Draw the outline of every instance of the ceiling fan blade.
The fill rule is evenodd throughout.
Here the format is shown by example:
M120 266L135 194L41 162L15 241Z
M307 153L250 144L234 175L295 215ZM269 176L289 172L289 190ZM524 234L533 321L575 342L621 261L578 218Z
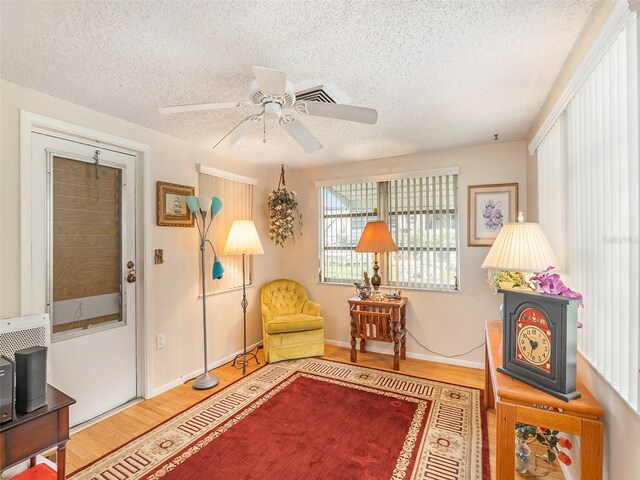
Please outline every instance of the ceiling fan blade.
M165 114L196 111L224 109L248 106L249 102L221 102L219 103L191 104L187 105L180 105L160 107L158 112Z
M289 115L281 117L280 124L307 153L313 153L323 148L323 146L315 136L295 117Z
M214 149L220 146L223 148L229 148L240 139L243 135L249 131L254 124L260 122L261 118L261 115L251 115L238 124L238 125L220 140L213 148Z
M258 83L260 90L263 94L270 94L278 96L284 96L286 87L287 73L273 69L262 67L257 67L252 67L253 73Z
M347 105L310 101L306 101L299 104L305 103L309 115L333 118L368 124L374 124L377 122L378 114L376 110L369 108ZM299 105L297 101L295 105Z

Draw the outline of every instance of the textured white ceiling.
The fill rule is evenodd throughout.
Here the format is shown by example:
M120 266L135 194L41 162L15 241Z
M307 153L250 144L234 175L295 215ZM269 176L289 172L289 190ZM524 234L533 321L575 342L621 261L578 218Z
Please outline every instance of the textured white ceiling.
M328 85L342 102L377 108L380 120L373 126L320 118L303 118L304 123L326 147L315 154L307 154L273 122L267 124L267 143L263 145L260 127L249 133L226 153L253 163L286 164L293 168L400 155L455 146L490 143L496 132L502 141L523 140L579 33L588 22L599 0L580 0L296 1L65 1L31 2L1 1L1 75L8 80L210 148L248 114L246 109L162 115L156 111L160 105L246 100L252 64L285 70L298 89L318 84Z

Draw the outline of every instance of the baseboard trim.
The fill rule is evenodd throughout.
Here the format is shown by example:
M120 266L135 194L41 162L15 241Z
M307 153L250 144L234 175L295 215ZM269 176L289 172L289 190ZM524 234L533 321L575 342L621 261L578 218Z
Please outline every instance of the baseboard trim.
M457 359L451 359L434 355L428 355L411 352L407 352L407 357L422 360L483 370L485 368L483 363ZM153 390L150 395L145 396L146 399L150 399L190 380L201 374L202 370L198 369L184 375ZM223 358L209 364L209 370L219 367L233 360L237 354L242 353L242 349ZM392 355L391 345L388 349L368 345L367 350L374 353ZM350 344L347 342L325 339L326 344L342 347L350 348ZM261 343L260 341L248 346L246 350L251 350Z
M484 370L484 365L483 363L457 359L452 359L435 355L427 355L419 353L407 352L406 357L410 358L452 365ZM393 353L391 345L388 349L367 345L367 351L377 353L392 355ZM350 343L336 340L325 339L325 343L331 345L349 348L351 347Z
M152 398L188 381L193 379L203 373L201 368L183 375L177 379L167 383L164 385L154 389L150 395L145 395L146 400ZM237 355L243 352L243 349L208 364L208 370L212 370L232 361ZM263 341L259 341L251 345L247 345L247 352L254 349Z

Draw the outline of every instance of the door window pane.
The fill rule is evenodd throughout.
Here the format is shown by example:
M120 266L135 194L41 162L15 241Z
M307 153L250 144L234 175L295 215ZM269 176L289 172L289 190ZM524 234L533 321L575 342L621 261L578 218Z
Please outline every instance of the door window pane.
M73 160L54 156L52 172L52 228L53 250L52 262L53 294L52 322L54 335L75 330L83 330L99 325L122 322L121 297L122 260L121 255L121 208L122 182L120 169Z

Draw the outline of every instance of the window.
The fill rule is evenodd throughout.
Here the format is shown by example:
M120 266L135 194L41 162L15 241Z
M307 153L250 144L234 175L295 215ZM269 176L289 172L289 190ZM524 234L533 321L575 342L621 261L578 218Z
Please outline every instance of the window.
M578 348L582 354L634 410L640 411L638 368L639 323L640 257L640 227L638 214L640 174L638 170L638 87L637 72L637 42L635 15L617 36L569 103L565 111L537 148L538 155L540 222L555 248L560 248L571 288L584 294L584 308L579 309L580 321L585 325L579 332Z
M253 219L253 191L256 180L231 174L198 164L199 178L199 195L217 196L223 202L223 209L213 222L208 238L213 244L217 254L224 267L224 273L221 280L211 280L211 272L207 271L206 293L211 294L237 288L242 286L242 256L223 256L222 252L233 221L240 219ZM253 267L252 256L245 256L247 285L253 285ZM209 268L213 265L214 257L212 249L207 247L205 261L205 265Z
M458 290L458 268L457 247L458 243L457 212L458 168L429 172L418 172L414 174L358 183L351 183L336 185L320 184L321 252L320 281L330 283L348 283L362 280L363 271L372 269L373 253L355 253L355 247L367 222L380 219L385 220L398 248L398 252L380 256L381 274L384 283L401 287L434 290Z

